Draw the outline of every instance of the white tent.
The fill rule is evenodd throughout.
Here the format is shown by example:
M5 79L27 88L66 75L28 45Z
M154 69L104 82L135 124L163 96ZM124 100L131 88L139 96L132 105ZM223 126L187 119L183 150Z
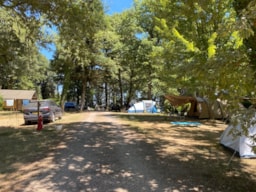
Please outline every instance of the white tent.
M220 143L224 146L233 150L236 152L238 152L241 158L256 158L256 154L253 150L253 147L256 147L256 143L254 143L252 138L250 137L254 137L256 133L256 125L252 125L252 126L248 128L248 136L244 135L241 125L234 126L230 125L229 125L222 134L220 139ZM235 135L233 134L231 133L235 133Z
M133 105L128 109L128 113L155 113L157 112L155 105L156 105L156 102L151 100L143 100L143 101L136 103Z

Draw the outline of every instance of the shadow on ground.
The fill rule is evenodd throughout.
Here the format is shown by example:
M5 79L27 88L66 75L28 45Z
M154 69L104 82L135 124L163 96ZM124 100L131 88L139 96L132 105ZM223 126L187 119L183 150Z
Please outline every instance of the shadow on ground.
M172 130L161 126L157 129L152 128L145 130L125 123L121 124L113 122L79 122L64 125L64 129L61 133L63 139L60 143L59 147L51 154L53 166L47 167L33 167L38 170L37 174L30 177L25 181L13 182L13 185L23 186L24 191L32 191L36 189L43 189L46 191L75 191L104 192L111 191L115 192L154 191L164 192L175 191L180 192L191 191L214 191L218 192L255 191L255 175L251 175L243 171L244 167L240 163L240 159L235 158L229 166L227 166L230 156L228 152L224 150L215 142L211 145L206 144L209 139L214 141L219 133L218 131L211 134L206 130L202 130L198 129L197 132L188 129L184 130L177 127ZM177 140L171 138L167 139L166 135L167 131L175 136L176 139L186 139L200 142L189 145L183 145ZM17 133L7 136L13 139L24 140ZM105 114L105 118L118 118L121 116ZM154 122L163 122L164 119L154 119L150 118L150 123ZM148 121L144 116L142 122ZM50 129L54 134L59 133ZM104 112L100 114L104 117Z

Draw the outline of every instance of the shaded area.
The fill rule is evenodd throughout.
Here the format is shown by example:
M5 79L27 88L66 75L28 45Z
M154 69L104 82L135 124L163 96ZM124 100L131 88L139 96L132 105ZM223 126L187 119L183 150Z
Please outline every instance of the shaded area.
M20 164L32 162L39 160L45 157L50 150L50 149L54 147L58 144L60 140L60 136L58 134L54 126L48 126L43 129L42 132L36 132L34 128L28 127L19 128L7 127L0 127L0 149L1 153L0 158L0 174L13 172L17 171L17 164Z
M120 114L115 116L130 122L129 125L134 127L134 130L145 135L145 137L153 143L158 156L162 157L169 164L174 164L179 167L178 174L174 173L174 177L180 174L179 171L184 171L185 169L188 173L187 177L191 177L192 182L204 187L200 191L208 191L209 189L213 191L253 191L256 185L255 184L256 175L252 168L249 172L244 161L239 158L234 158L228 167L228 163L231 159L232 153L222 147L219 143L219 138L223 130L224 129L214 129L224 124L220 121L216 121L200 120L203 126L195 127L171 126L165 126L171 121L176 119L174 119L160 115L145 114L144 116L139 115L132 115ZM199 119L187 118L188 121L197 121ZM179 179L183 181L186 177L181 176ZM255 164L251 167L255 168Z
M25 184L25 186L32 182L36 187L36 182L40 182L40 186L46 190L51 191L170 191L172 186L172 182L168 176L170 173L166 171L166 167L163 167L163 162L155 158L155 154L153 145L144 142L142 138L137 138L136 133L127 129L127 130L110 123L96 123L84 123L74 129L74 124L72 130L68 130L66 137L68 140L64 145L63 149L59 150L54 159L56 166L54 170L48 170L40 174L36 181L30 180ZM30 185L29 190L34 186Z
M38 169L38 173L29 178L28 180L14 183L22 187L23 191L31 191L43 189L46 191L85 191L92 192L111 191L115 192L152 191L166 192L169 191L227 191L254 191L255 187L255 175L251 175L244 171L244 167L239 158L235 158L229 167L227 163L230 157L230 153L222 149L218 143L218 137L221 131L217 129L212 130L201 128L170 127L169 119L167 119L163 116L140 115L132 116L113 113L87 113L85 122L77 122L65 124L63 133L65 137L61 142L58 148L50 156L52 159L51 165L45 166L44 169L35 166L33 170ZM18 191L13 184L12 191ZM217 122L214 126L218 126ZM122 121L118 120L121 117Z

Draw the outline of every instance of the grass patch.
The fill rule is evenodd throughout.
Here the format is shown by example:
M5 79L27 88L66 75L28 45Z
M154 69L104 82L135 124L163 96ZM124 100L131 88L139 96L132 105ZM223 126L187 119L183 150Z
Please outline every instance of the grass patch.
M46 155L49 150L56 146L60 140L60 136L56 130L49 126L44 128L40 133L30 128L18 128L20 129L9 127L5 128L1 127L0 130L0 146L1 150L0 161L0 174L12 172L16 170L15 164L24 164L28 163L33 162L42 158Z
M123 113L122 114L118 114L118 117L123 119L126 120L130 120L132 122L146 122L150 123L149 122L153 123L162 122L167 122L169 120L169 116L164 114L145 114L141 113L143 114L137 113L139 114L132 114L126 113L128 114Z
M13 173L18 170L20 166L29 164L34 162L40 160L48 155L51 150L55 148L63 139L63 134L56 130L56 126L59 124L64 127L68 125L76 124L81 122L86 114L84 113L65 113L62 120L57 121L54 123L44 124L44 128L39 132L36 131L37 124L26 126L23 125L23 114L19 112L7 111L1 111L0 114L0 174L6 174Z
M10 118L10 115L12 117L22 115L22 113L18 111L0 111L0 119L9 118Z
M116 117L121 120L124 125L128 126L133 130L140 134L143 134L147 142L153 143L160 159L166 163L166 167L174 165L180 168L178 172L174 174L179 178L180 174L180 180L184 179L184 173L189 173L188 178L204 185L210 186L211 189L217 189L214 191L223 191L227 192L240 191L255 191L256 185L256 176L255 171L256 166L255 159L245 160L241 159L237 156L232 159L231 163L227 163L231 160L232 153L224 148L219 144L219 139L221 134L227 125L223 122L206 120L192 119L187 118L181 121L199 121L203 126L194 127L174 126L169 123L172 121L177 121L177 119L172 119L165 115L139 114L116 114Z

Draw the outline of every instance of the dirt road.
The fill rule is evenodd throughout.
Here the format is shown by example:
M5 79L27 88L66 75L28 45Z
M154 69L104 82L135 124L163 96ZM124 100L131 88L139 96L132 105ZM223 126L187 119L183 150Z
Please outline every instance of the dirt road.
M20 185L24 187L22 190L27 192L36 191L54 191L69 192L73 191L98 192L129 192L156 191L174 191L174 182L171 177L171 171L167 169L155 155L153 146L145 142L142 135L139 135L128 129L119 126L111 116L106 116L105 112L103 117L98 114L93 112L88 114L83 121L75 128L69 130L65 140L54 154L42 163L37 171L38 173Z
M119 125L114 118L106 113L100 113L92 112L85 115L84 121L74 125L65 132L65 138L55 151L40 161L25 167L19 171L19 175L13 175L10 182L11 190L16 191L33 192L31 191L41 192L62 192L66 191L83 192L122 192L175 191L174 182L176 186L178 182L171 179L172 174L161 161L155 155L154 147L145 141L143 135L140 135L123 126Z

